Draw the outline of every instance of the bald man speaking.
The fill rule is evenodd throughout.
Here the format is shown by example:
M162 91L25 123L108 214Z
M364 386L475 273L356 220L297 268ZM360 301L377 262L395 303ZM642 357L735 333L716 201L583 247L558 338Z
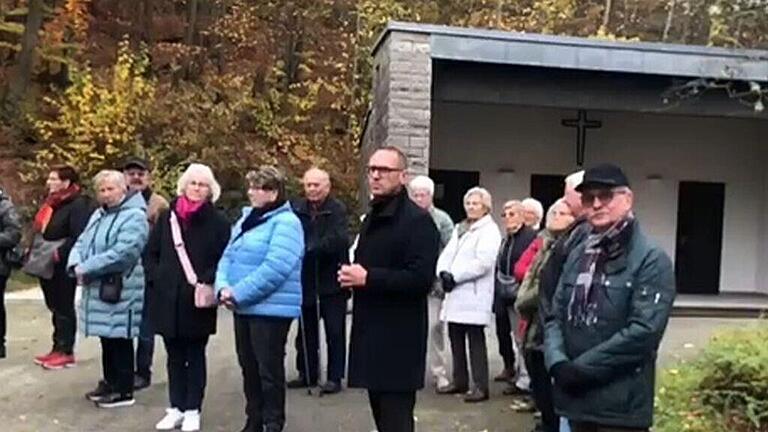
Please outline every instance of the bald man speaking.
M319 377L319 318L323 320L325 328L328 364L326 382L319 388L323 394L333 394L341 391L341 382L345 375L346 347L346 306L350 290L342 290L338 284L336 273L341 263L346 262L348 246L347 211L343 203L331 196L331 181L327 172L313 167L305 173L302 179L305 197L293 202L294 211L301 220L305 235L305 252L302 271L303 297L301 323L296 340L297 355L296 363L300 376L286 384L290 388L315 387Z

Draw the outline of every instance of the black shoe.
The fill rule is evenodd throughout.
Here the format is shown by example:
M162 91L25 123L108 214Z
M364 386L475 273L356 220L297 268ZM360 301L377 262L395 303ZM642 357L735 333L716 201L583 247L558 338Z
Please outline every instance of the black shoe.
M112 394L107 395L100 400L95 403L100 408L111 408L126 407L131 406L135 404L135 400L132 394L110 393Z
M101 379L98 383L96 388L90 392L85 394L85 398L93 402L99 402L112 393L112 389L110 385Z
M468 389L469 388L458 386L456 386L452 384L445 387L438 388L436 391L439 394L445 394L443 395L452 394L459 394L466 393Z
M502 394L508 396L526 396L530 394L530 392L526 390L521 389L515 385L511 384L506 388L502 391Z
M6 349L5 345L0 345L0 359L2 359L6 358Z
M134 374L133 387L134 391L139 391L148 387L152 384L150 379L140 375L136 374L135 376Z
M295 389L306 388L308 387L307 382L305 378L300 376L296 379L289 381L286 383L286 387L290 389ZM315 380L314 382L310 381L309 383L309 387L313 387L317 385L317 383Z
M464 397L464 402L469 403L476 403L486 401L490 398L488 392L484 392L480 390L476 389L469 393Z
M321 395L322 394L335 394L341 392L342 388L341 384L339 382L333 381L327 381L327 382L320 386Z
M264 426L260 423L255 423L248 419L245 425L241 431L239 432L263 432Z

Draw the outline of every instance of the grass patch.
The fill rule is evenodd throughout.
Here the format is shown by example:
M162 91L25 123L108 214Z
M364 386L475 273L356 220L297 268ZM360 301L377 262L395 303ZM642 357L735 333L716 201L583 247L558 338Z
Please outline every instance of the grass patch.
M745 328L719 332L696 360L680 363L675 367L667 369L661 374L656 401L656 432L768 432L768 321L762 320L758 324Z
M7 283L6 292L16 291L34 288L39 286L39 280L22 272L18 270L14 270L9 278Z

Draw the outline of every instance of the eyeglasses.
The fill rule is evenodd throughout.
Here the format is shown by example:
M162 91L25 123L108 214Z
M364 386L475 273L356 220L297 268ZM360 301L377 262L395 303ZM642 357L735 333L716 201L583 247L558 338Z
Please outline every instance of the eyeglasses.
M592 206L597 199L601 205L607 205L618 195L627 193L627 190L622 188L616 188L612 189L602 189L586 191L582 192L581 197L582 206Z
M518 213L514 211L505 211L501 213L501 217L505 218L509 217L513 217L517 216Z
M189 185L193 187L208 188L209 188L209 184L208 184L204 182L200 182L192 180L192 181L189 182Z
M383 175L400 172L404 170L401 168L394 167L376 166L367 166L367 171L368 175L372 175L376 173Z

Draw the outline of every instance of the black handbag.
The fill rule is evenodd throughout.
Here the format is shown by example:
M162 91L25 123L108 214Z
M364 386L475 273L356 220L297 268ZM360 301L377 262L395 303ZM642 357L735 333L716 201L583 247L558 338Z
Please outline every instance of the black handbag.
M106 303L114 304L119 303L123 286L123 279L122 274L115 273L103 277L99 289L99 299Z
M495 290L496 297L505 303L514 303L518 293L520 285L514 276L503 275L499 270L496 271Z
M25 257L24 249L19 244L14 247L6 250L3 257L5 262L10 268L15 269L19 269L23 266Z

